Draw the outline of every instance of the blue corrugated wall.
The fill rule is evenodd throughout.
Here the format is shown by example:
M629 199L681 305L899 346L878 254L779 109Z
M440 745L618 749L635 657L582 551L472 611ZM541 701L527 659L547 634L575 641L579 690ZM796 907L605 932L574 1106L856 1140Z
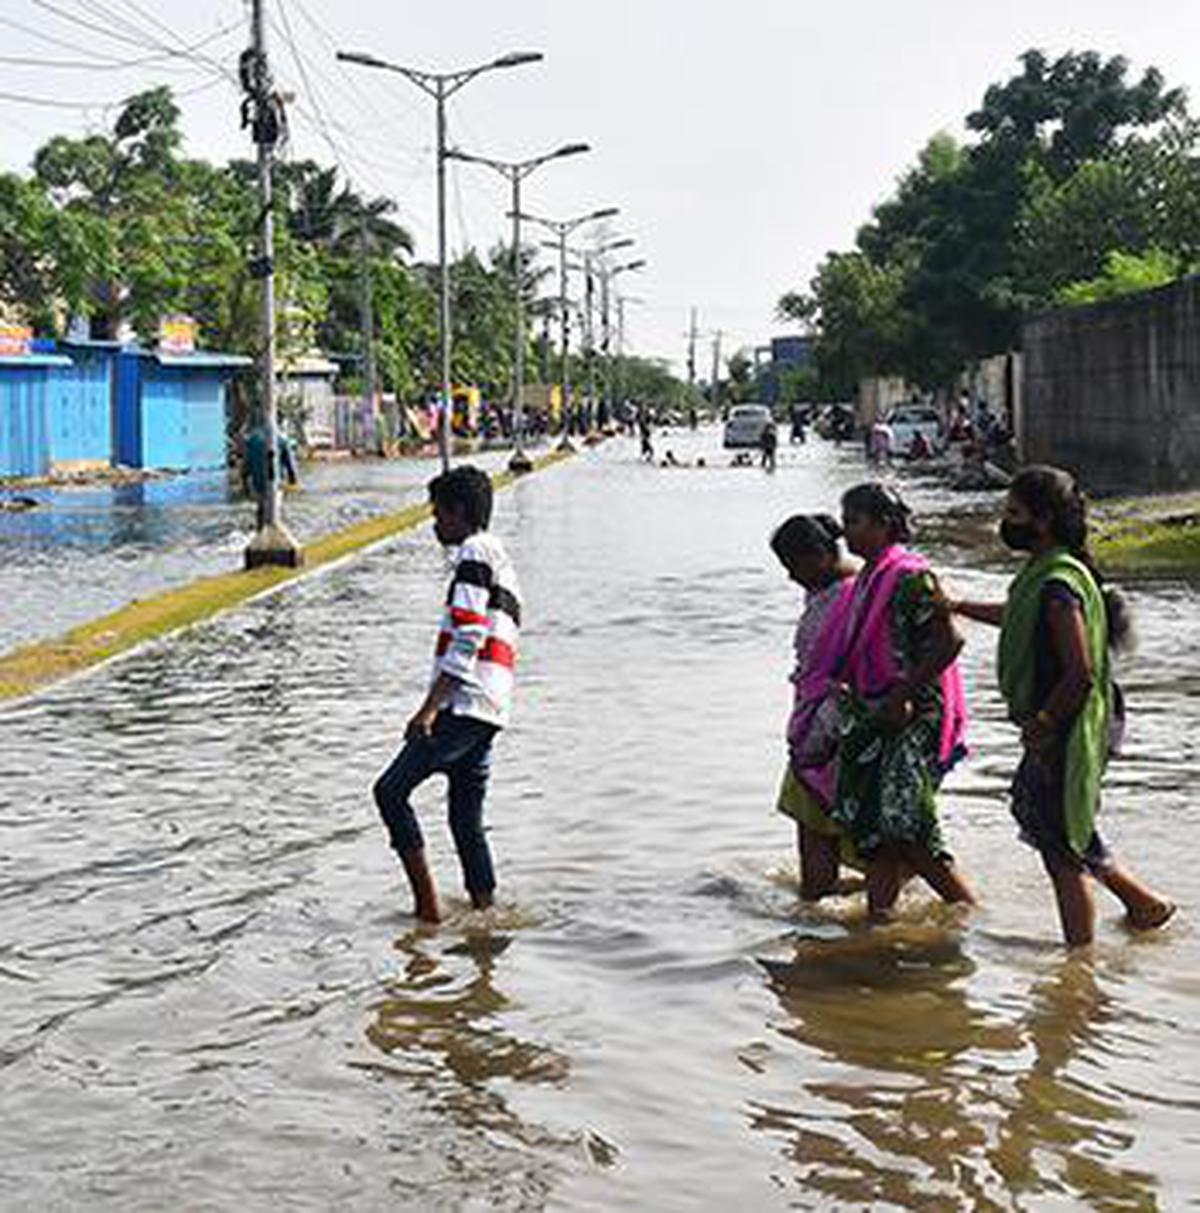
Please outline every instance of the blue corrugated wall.
M220 468L226 461L225 385L220 374L168 367L147 363L142 369L141 408L144 466L154 468L185 469Z
M18 367L6 366L0 374L0 476L43 476L49 469L49 439L46 421L47 411L48 369L44 367Z
M72 366L55 368L50 378L49 457L52 464L71 462L110 463L113 449L111 389L111 359L105 356L72 351Z

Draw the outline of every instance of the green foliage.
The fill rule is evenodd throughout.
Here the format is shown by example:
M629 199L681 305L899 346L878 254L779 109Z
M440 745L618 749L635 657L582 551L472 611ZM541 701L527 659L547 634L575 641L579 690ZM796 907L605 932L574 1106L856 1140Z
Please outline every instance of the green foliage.
M1069 307L1082 306L1165 285L1179 278L1181 269L1178 257L1159 249L1151 249L1142 254L1112 251L1105 260L1103 272L1095 278L1070 284L1059 289L1054 298L1058 304Z
M1200 254L1200 169L1196 124L1187 116L1183 91L1168 88L1154 68L1133 80L1126 59L1074 52L1052 61L1038 50L1023 54L1019 73L987 89L980 107L966 118L978 140L965 147L945 133L934 135L889 197L858 232L854 250L828 254L806 292L790 291L778 301L778 315L813 327L822 393L846 394L863 375L896 373L928 389L948 384L969 361L1007 349L1016 340L1023 312L1057 302L1065 288L1100 280L1111 284L1114 252L1151 261L1119 277L1122 282L1155 281L1173 265L1177 274L1195 265Z
M219 165L184 157L178 110L168 89L159 87L129 100L107 133L52 138L36 154L32 178L0 174L0 299L44 332L61 332L72 315L89 317L95 335L114 339L126 324L151 341L163 314L180 311L197 318L206 345L255 353L262 342L258 283L249 276L259 217L256 165L245 159ZM308 160L275 165L276 264L280 354L285 358L319 348L358 359L364 352L360 306L364 274L368 275L373 299L376 361L382 388L414 401L433 389L440 377L438 341L438 274L435 266L409 263L414 244L391 199L360 197L330 168ZM499 247L484 258L471 249L451 266L455 377L506 394L511 384L517 277L530 315L544 271L527 248L516 266L511 248ZM658 381L633 362L630 373L657 389ZM531 342L528 358L531 379L537 363Z

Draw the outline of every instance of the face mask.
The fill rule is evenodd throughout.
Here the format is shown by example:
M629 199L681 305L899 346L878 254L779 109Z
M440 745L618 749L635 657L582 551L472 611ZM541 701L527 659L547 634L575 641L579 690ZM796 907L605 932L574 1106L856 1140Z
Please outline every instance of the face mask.
M1011 549L1018 551L1027 551L1032 549L1036 536L1034 528L1030 523L1015 523L1007 519L1001 522L999 530L1002 541Z

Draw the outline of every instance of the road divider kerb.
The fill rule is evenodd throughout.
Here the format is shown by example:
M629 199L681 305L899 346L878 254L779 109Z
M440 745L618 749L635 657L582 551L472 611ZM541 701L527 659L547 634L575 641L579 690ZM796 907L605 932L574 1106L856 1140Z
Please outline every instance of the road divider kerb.
M394 512L374 517L319 538L305 547L305 565L298 569L262 568L205 577L126 606L48 640L35 642L0 657L0 702L18 700L153 641L200 623L319 571L339 561L419 527L432 516L428 503L418 503ZM570 453L554 451L534 461L535 473L567 459ZM500 490L529 475L503 472L492 477L495 487Z

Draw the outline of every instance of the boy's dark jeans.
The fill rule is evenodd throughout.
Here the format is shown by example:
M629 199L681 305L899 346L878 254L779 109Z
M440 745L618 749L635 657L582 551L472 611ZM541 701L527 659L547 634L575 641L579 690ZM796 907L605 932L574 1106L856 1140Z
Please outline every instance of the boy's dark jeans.
M449 822L469 893L489 895L495 890L494 870L482 822L484 800L491 762L491 745L498 728L485 722L443 711L437 718L430 736L412 736L374 786L374 796L390 836L392 848L400 855L424 847L422 834L409 799L413 791L433 774L447 774L449 784Z

